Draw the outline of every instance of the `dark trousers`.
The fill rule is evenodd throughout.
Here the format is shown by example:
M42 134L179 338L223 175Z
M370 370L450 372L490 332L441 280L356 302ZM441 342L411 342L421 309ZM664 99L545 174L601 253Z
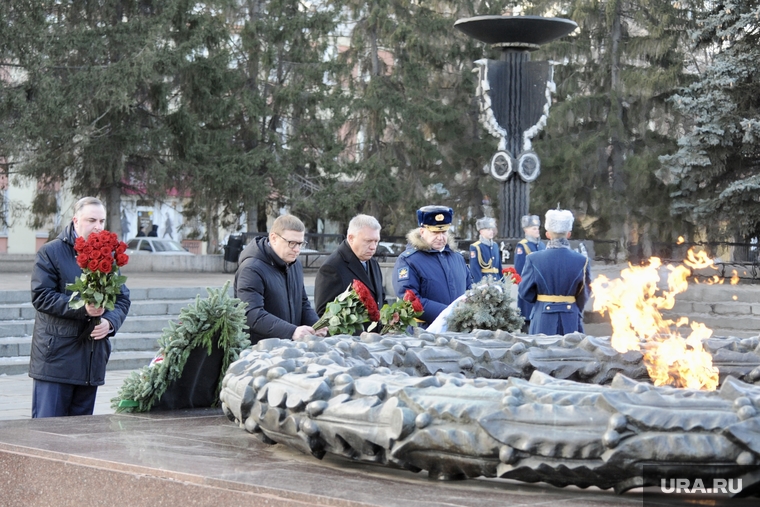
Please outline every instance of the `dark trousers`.
M97 390L97 386L77 385L45 381L34 379L33 384L32 409L32 418L57 417L64 416L93 415Z

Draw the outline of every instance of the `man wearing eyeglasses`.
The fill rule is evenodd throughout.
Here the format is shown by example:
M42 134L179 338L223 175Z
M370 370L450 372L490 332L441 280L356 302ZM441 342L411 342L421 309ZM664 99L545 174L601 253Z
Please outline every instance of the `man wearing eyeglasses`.
M398 257L394 269L393 287L398 297L403 297L407 289L413 290L423 305L424 311L421 317L425 328L434 321L436 317L472 285L472 276L461 254L457 252L455 244L450 244L449 230L453 219L453 210L445 206L424 206L417 211L418 228L414 229L407 234L409 244L406 250Z
M246 316L253 345L263 339L275 337L285 339L302 340L311 335L325 336L328 329L324 328L316 332L312 326L319 318L310 303L304 287L303 269L298 257L302 248L306 246L304 239L305 227L301 220L292 215L281 215L274 221L268 236L258 238L250 243L241 253L234 284L235 296L247 304Z

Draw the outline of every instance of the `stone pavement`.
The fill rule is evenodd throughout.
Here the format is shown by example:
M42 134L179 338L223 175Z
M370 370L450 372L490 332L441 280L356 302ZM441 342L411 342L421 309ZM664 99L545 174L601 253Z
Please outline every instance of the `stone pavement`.
M641 507L641 495L634 490L622 495L596 489L556 488L543 484L526 484L508 480L478 479L459 481L430 480L426 474L327 457L321 460L280 445L267 445L228 420L219 409L197 409L141 414L122 414L0 422L0 504L4 507L93 507L111 506L150 507L170 505L195 506L243 505L281 507L331 506L346 507L489 507L550 505L568 507Z

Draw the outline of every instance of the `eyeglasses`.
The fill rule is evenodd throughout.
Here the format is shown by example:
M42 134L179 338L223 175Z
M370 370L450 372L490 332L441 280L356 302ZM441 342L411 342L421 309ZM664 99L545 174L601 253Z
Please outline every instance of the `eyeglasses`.
M305 248L308 246L308 242L304 241L301 242L293 241L288 240L277 233L275 233L276 235L282 239L287 242L289 248L294 250L297 248Z

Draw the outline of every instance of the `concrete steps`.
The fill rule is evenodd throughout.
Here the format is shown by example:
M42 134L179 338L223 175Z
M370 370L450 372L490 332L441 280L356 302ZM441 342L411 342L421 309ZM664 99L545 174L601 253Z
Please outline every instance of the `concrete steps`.
M205 298L208 293L205 287L159 287L131 289L131 305L129 315L116 336L111 338L112 352L108 365L108 370L130 370L139 368L149 363L158 350L157 340L172 319L176 322L181 309L193 302L197 296ZM0 375L22 374L28 372L28 367L35 313L30 300L30 291L1 291L0 296Z

